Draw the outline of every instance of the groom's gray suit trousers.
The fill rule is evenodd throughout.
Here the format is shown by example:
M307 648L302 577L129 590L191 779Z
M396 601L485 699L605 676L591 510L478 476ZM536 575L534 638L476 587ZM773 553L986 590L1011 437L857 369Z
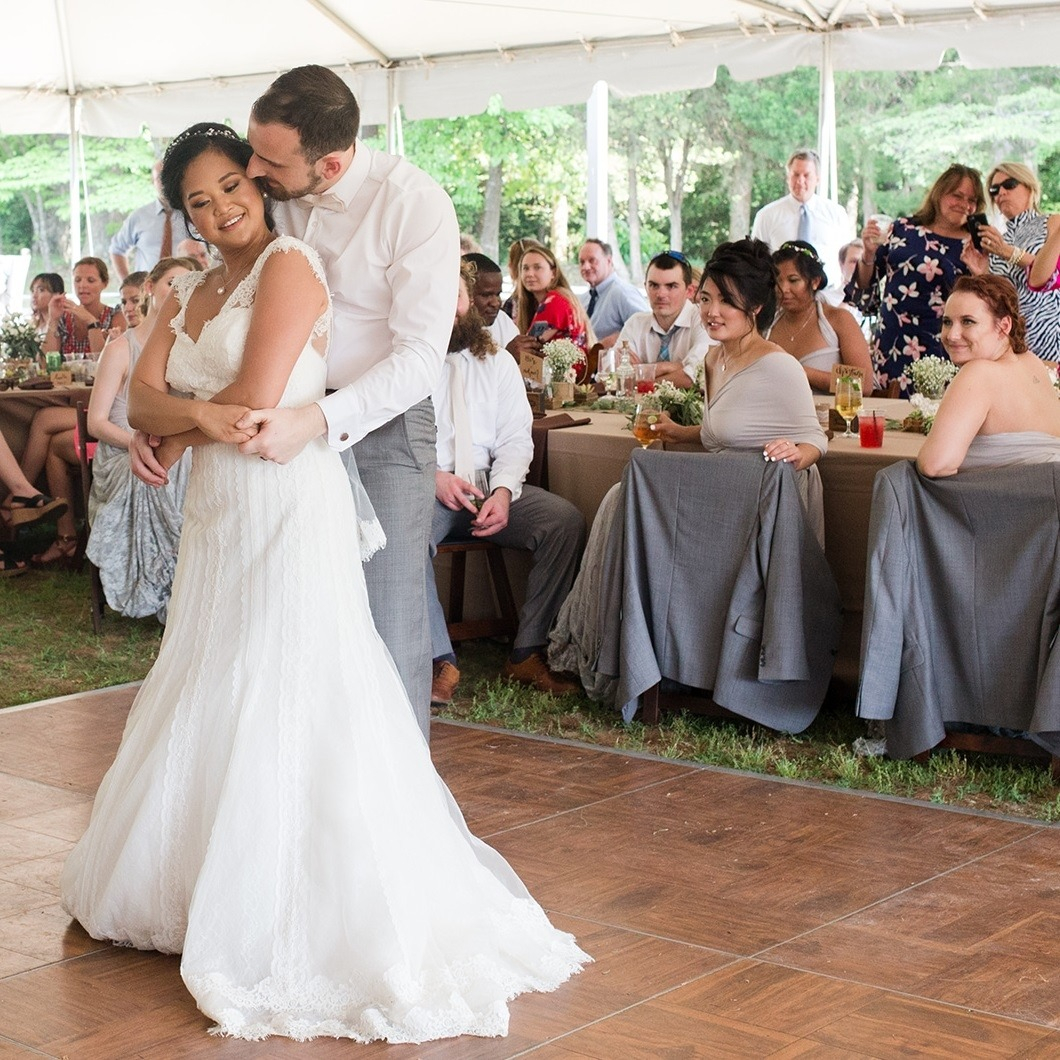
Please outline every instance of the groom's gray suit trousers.
M429 738L431 667L431 649L423 558L428 554L435 494L436 432L433 403L428 397L352 446L361 479L387 537L387 546L370 559L364 568L373 619L394 660L425 738Z

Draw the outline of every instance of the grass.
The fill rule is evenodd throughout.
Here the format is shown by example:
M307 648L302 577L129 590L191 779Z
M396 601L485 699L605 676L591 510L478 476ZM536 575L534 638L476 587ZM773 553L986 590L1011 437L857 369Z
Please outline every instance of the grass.
M462 645L458 656L463 678L455 702L439 716L710 765L1048 821L1060 821L1060 794L1042 763L946 750L933 754L927 763L858 756L853 751L854 740L865 732L849 704L828 705L804 734L780 734L748 723L707 719L687 714L665 715L661 726L623 725L617 713L578 695L554 698L499 679L506 648L486 640ZM127 620L107 611L102 636L92 634L87 575L74 573L36 572L13 579L0 579L0 705L7 706L142 679L157 655L161 629L154 619Z

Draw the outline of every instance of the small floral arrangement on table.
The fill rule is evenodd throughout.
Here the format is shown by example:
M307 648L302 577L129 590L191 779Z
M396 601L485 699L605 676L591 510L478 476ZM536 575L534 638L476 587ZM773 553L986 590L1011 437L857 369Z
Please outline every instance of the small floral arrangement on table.
M41 354L41 343L39 334L31 321L20 315L8 314L0 323L0 358L15 360L38 360Z
M552 382L577 382L577 367L584 364L586 360L586 352L569 339L552 339L542 346L541 354L549 370Z
M958 366L946 359L935 355L930 355L913 362L908 370L914 391L910 398L911 413L901 423L901 429L925 434L929 433L946 388L959 371Z

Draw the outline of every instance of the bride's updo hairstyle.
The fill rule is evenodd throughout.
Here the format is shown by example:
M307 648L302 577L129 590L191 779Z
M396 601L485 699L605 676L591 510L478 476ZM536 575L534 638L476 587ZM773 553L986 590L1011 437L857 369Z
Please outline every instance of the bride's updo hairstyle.
M245 170L253 153L251 145L228 126L217 123L204 122L193 125L183 131L170 143L165 152L160 177L164 197L171 206L180 210L190 230L194 230L183 203L183 181L188 168L200 155L209 150L220 152ZM269 202L265 201L265 220L270 232L275 227Z
M768 245L757 239L743 239L738 241L721 243L705 265L699 289L700 293L706 280L711 279L720 290L727 301L746 314L760 333L771 323L775 315L776 299L776 270Z
M1008 278L996 274L988 273L981 275L968 275L959 277L951 291L951 295L960 294L971 294L981 300L997 323L1007 316L1012 321L1008 337L1013 353L1020 354L1028 351L1025 321L1020 311L1016 288Z

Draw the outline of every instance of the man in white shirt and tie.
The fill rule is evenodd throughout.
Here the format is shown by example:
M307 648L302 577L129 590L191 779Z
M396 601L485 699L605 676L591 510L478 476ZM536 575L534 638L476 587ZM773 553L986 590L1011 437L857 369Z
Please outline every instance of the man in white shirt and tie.
M838 260L840 247L855 236L854 222L838 204L815 194L820 181L820 158L815 150L803 148L792 153L786 166L786 177L790 194L763 206L756 215L750 236L768 244L774 252L785 242L799 238L813 245L826 268L829 287L841 286L841 274Z
M248 137L254 150L247 174L261 180L274 201L278 229L308 242L322 258L333 301L334 320L327 369L328 396L302 409L259 410L249 415L260 431L243 449L283 463L297 454L311 438L324 435L333 448L354 453L362 480L386 534L387 546L364 567L374 620L397 665L424 735L428 735L431 664L423 558L429 548L435 472L434 417L430 396L442 370L456 302L459 232L452 201L436 182L405 159L375 151L358 140L359 108L351 91L337 74L321 66L304 66L280 76L252 108Z
M686 257L678 251L669 250L655 256L649 263L646 273L646 286L651 310L633 315L627 320L619 336L616 349L620 351L624 342L628 342L633 352L633 364L654 363L656 381L667 380L679 387L692 387L710 345L710 338L703 325L696 304L691 300L694 295L691 266Z
M503 546L531 551L533 559L511 653L502 673L508 678L555 695L577 690L579 683L549 671L544 656L548 632L574 581L585 540L585 522L578 509L563 498L524 483L533 454L532 415L519 369L512 357L499 351L469 296L475 282L470 264L462 265L459 298L448 347L447 363L433 395L437 428L437 465L430 552L426 561L433 661L432 702L442 704L451 700L460 676L434 579L432 558L440 542L449 536L484 538Z

